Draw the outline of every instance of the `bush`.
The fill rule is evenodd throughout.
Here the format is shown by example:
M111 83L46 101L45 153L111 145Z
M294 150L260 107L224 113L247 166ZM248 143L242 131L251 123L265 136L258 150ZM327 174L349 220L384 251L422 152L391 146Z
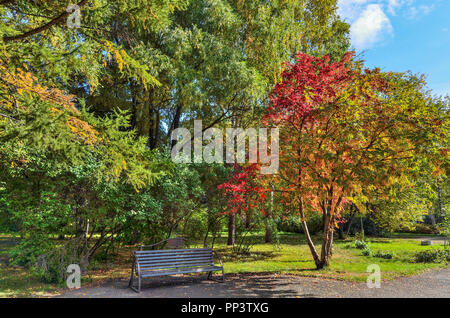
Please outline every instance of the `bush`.
M354 243L354 246L358 249L368 249L368 243L364 241L360 240L356 240Z
M343 246L345 249L349 249L353 248L353 244L349 243L348 243Z
M440 229L436 226L431 225L423 223L419 223L417 224L416 224L415 228L412 232L412 233L423 234L440 234Z
M417 263L439 263L446 262L450 261L450 250L448 249L429 249L431 250L427 250L421 251L415 254L413 260Z
M277 227L279 231L297 233L304 234L303 228L301 224L299 216L291 216L283 220L277 221ZM323 220L322 215L318 214L312 214L307 220L308 229L311 235L317 234L323 230Z
M385 259L392 259L394 257L394 253L388 251L384 252L382 251L378 251L372 256Z
M362 251L362 255L365 256L370 256L371 254L371 252L370 248L366 248Z

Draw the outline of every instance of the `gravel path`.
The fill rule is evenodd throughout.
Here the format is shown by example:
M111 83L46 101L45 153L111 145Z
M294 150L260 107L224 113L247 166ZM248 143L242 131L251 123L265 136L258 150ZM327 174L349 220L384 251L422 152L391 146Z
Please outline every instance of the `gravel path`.
M429 271L420 275L402 278L381 283L381 288L369 289L365 283L355 283L326 279L302 277L289 275L255 274L227 275L225 283L221 283L206 280L206 275L177 277L162 277L145 280L140 295L127 288L127 280L108 281L96 287L90 287L67 292L57 297L73 298L86 297L140 297L144 298L153 297L194 298L203 297L208 298L261 297L313 297L317 298L328 297L349 297L353 298L372 297L395 298L399 297L408 298L412 297L429 298L439 297L450 298L450 268L446 269Z

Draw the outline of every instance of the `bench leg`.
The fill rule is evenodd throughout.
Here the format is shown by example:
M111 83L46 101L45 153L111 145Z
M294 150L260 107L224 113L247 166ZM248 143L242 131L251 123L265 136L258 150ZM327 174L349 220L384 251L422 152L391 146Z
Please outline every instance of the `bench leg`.
M130 282L129 287L130 288L134 291L138 293L140 293L141 289L141 278L142 277L138 276L138 288L136 288L132 282ZM134 282L134 279L133 280Z
M213 272L209 272L207 278L209 280L213 280L212 277ZM222 277L221 281L223 284L224 280L224 270L222 267Z
M134 279L133 274L130 278L128 286L130 288L132 288L134 281Z
M131 273L131 275L128 287L132 289L134 291L138 293L140 293L141 287L141 278L138 274L138 288L137 290L134 286L134 265L133 265Z
M141 278L139 275L138 282L138 293L142 292L141 291Z
M134 278L134 264L132 265L131 274L128 287L132 287L133 286Z

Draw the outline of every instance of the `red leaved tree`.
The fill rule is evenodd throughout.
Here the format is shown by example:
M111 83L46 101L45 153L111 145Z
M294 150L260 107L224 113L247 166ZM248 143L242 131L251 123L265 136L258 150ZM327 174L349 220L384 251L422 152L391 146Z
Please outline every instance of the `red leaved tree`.
M317 268L328 266L332 253L334 229L341 218L340 214L346 203L357 201L375 191L396 182L413 172L419 158L427 157L438 166L442 163L438 151L432 151L440 138L445 138L441 130L442 121L424 89L424 79L410 74L382 73L378 70L361 70L361 63L352 63L352 53L347 53L339 62L333 62L326 56L318 58L299 53L294 64L288 64L282 75L282 81L275 86L264 123L280 127L280 165L279 174L272 178L290 208L298 211L308 244ZM306 219L310 211L320 211L323 217L323 232L320 256L309 233Z
M231 214L250 206L256 206L256 202L264 198L262 184L276 185L276 191L287 206L299 215L310 250L317 268L322 268L329 265L332 252L334 230L341 219L341 212L347 203L352 202L356 204L369 200L370 196L413 175L422 160L432 163L439 173L447 155L447 150L438 148L445 136L445 112L441 112L425 90L424 78L407 73L383 73L378 70L362 70L362 63L352 61L353 53L347 53L339 62L333 62L327 57L314 57L299 53L294 64L287 64L280 83L276 85L270 97L270 104L262 123L270 126L277 126L280 130L280 166L278 175L260 177L256 184L257 165L250 166L244 172L237 170L230 182L220 187L233 195L229 208ZM307 219L311 212L321 212L323 219L322 247L319 255L308 229Z
M230 198L227 204L226 213L230 215L229 223L235 222L236 214L248 213L250 209L260 207L260 203L266 198L263 187L261 187L258 181L258 177L259 165L257 164L242 165L235 163L234 166L233 172L228 181L218 186L219 190L223 191L224 195ZM234 237L235 233L233 233L235 224L229 224L229 245L234 245Z

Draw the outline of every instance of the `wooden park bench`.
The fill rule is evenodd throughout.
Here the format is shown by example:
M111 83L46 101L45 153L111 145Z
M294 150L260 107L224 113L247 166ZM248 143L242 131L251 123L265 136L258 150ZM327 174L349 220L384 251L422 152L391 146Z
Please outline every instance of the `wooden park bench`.
M224 274L223 263L216 253L210 248L199 248L179 249L180 245L180 238L176 238L163 241L159 243L150 246L153 247L164 242L168 243L168 247L178 247L175 249L160 249L162 250L151 249L144 250L142 245L139 250L133 252L133 261L129 286L130 288L139 293L141 289L141 281L143 278L152 277L191 273L208 272L208 279L212 278L212 272L218 271L222 271L222 282L224 282ZM220 266L214 265L214 256L219 260ZM138 281L137 290L134 284L135 276ZM181 246L184 244L181 238Z

